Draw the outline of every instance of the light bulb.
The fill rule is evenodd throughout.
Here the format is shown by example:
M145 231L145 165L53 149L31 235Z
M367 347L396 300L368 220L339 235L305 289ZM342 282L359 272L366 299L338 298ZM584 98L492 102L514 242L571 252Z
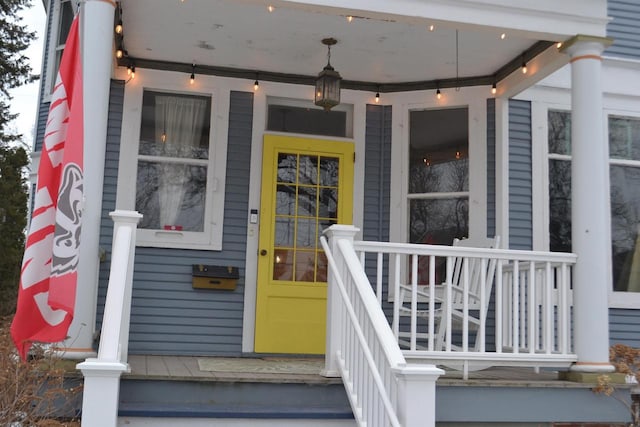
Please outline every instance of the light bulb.
M353 16L349 15L348 17L347 15L347 20L350 24L353 20Z
M562 42L558 42L556 45L556 46L559 50L562 46Z
M455 156L456 159L460 159L461 155L460 151L456 151Z
M523 62L522 67L522 72L523 74L527 74L527 70L528 71L526 63Z
M119 59L123 57L123 50L121 49L117 49L116 52L116 57Z
M497 88L495 82L492 86L491 91L492 94L496 94L497 92Z
M254 91L257 91L259 88L259 84L258 80L255 80L254 85Z
M432 32L435 30L435 25L431 24L429 27L429 31Z
M500 36L501 40L504 40L506 37L506 33L502 33Z
M115 33L118 34L122 34L123 30L123 25L122 20L119 20L118 24L115 27Z
M195 74L193 73L191 73L190 78L190 84L192 84L193 86L195 79Z
M442 96L440 89L437 89L436 94L437 99L439 100L443 97Z
M166 141L166 134L164 131L161 136L161 140L164 144Z
M273 5L268 5L268 10L270 13L274 11L275 9Z
M132 79L135 78L135 66L132 66L131 69L131 73L130 75Z
M378 103L379 103L380 99L380 94L377 92L375 95L375 102Z

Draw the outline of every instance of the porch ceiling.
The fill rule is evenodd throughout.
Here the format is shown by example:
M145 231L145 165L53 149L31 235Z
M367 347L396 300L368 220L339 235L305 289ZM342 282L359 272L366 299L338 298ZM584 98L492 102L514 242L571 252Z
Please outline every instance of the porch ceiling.
M220 74L253 79L309 83L326 64L328 52L320 40L332 36L339 41L331 50L331 63L347 82L343 87L384 91L486 84L501 79L549 47L551 42L565 39L566 35L544 33L546 44L541 44L539 32L445 21L426 17L387 15L372 12L366 16L362 11L323 6L299 5L304 2L244 0L121 0L121 7L124 30L123 38L117 41L129 54L119 62L121 66L133 61L137 67L155 67L191 72L191 64L196 64L196 74ZM273 12L268 12L268 4L275 4ZM346 16L354 16L350 23Z

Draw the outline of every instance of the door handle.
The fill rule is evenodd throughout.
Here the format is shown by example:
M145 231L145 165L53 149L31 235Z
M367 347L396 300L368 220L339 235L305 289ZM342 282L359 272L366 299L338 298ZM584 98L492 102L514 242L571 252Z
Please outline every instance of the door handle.
M262 256L266 256L267 255L267 251L266 249L262 249L260 252L261 257Z

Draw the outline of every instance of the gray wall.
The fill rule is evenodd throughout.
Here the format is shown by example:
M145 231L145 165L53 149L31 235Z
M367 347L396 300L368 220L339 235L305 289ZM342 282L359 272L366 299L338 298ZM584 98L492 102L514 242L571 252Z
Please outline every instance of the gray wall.
M240 355L241 351L246 235L248 208L249 170L250 162L247 155L251 150L251 135L253 112L253 93L232 92L230 102L225 198L223 251L208 251L137 247L133 281L133 293L129 350L131 354ZM235 291L201 290L192 288L192 264L208 264L238 267L241 274ZM98 310L98 318L101 319L107 283L107 260L101 274ZM110 252L111 220L105 220L105 235L101 244ZM109 132L107 151L119 145L119 129ZM121 116L122 104L118 104L119 92L112 95L112 113ZM117 176L117 155L107 160L107 174L113 173ZM109 194L115 191L115 180L105 181L105 205Z
M531 110L531 104L527 101L509 100L509 237L510 249L532 250L532 193Z

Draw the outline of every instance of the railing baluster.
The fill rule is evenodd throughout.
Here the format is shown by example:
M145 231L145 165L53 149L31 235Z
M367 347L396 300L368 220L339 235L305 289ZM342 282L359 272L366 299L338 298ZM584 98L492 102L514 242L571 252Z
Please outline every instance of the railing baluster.
M446 261L447 269L446 277L447 277L445 290L446 294L445 302L442 304L446 306L445 311L446 314L445 319L441 319L440 322L444 321L446 322L445 339L446 342L445 349L447 352L451 352L451 338L452 312L451 314L452 306L452 291L453 271L453 267L454 261L453 257L449 256Z
M469 328L469 280L470 282L469 273L469 268L470 258L463 258L463 269L462 273L463 285L463 293L462 297L463 313L462 347L464 352L468 352Z
M487 258L482 257L480 261L481 265L480 288L480 307L488 306L485 299L489 297L486 294L486 289L485 289L487 280L488 266ZM486 341L486 313L483 313L483 310L480 310L480 322L479 329L476 340L477 342L473 344L477 350L483 353L486 351L485 345ZM496 329L500 328L496 324Z
M382 251L377 253L376 286L376 292L377 298L379 303L382 304L383 286L383 255Z
M429 308L428 321L428 351L434 351L435 311L435 256L431 255L429 258L429 293L430 297L428 303Z
M515 261L513 265L513 296L512 294L513 302L512 313L513 319L512 323L513 327L513 333L512 344L514 353L519 353L519 336L520 332L519 321L519 315L520 311L519 304L520 280L519 262Z
M537 305L536 278L535 263L531 261L528 268L528 290L529 288L528 301L529 317L527 322L528 326L528 339L529 353L535 353L537 337L537 312L538 308Z
M502 260L497 260L496 269L497 269L496 278L496 288L495 293L496 297L495 310L495 337L496 353L502 353L503 341L503 329L504 325L503 320L503 314L504 310L503 303L503 269Z
M412 253L411 258L412 265L411 266L411 329L410 346L411 350L416 350L417 332L417 311L418 297L417 293L418 279L417 280L418 272L418 256Z
M545 262L545 274L546 278L545 283L545 306L543 311L544 319L544 350L546 354L551 354L553 347L554 326L552 314L553 316L554 307L558 302L556 296L554 305L553 298L553 279L551 267L551 262Z

